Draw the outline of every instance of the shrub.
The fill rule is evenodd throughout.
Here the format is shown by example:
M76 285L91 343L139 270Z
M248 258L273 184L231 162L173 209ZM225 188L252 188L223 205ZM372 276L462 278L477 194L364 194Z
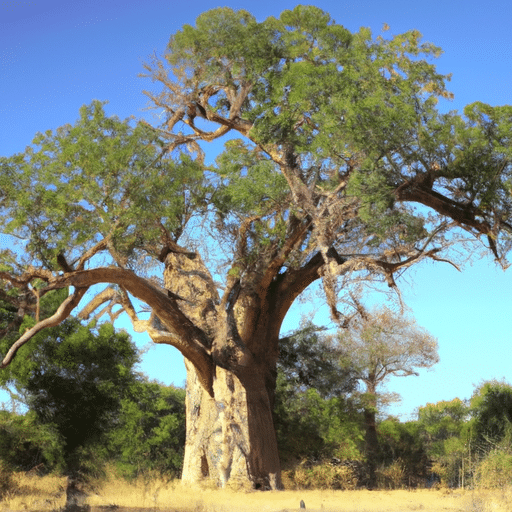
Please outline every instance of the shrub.
M5 411L0 411L0 459L15 471L29 471L35 468L43 468L47 471L58 470L62 464L62 442L52 425L38 425L34 412L29 412L24 415L19 415Z
M489 453L480 463L477 468L477 476L478 486L491 489L503 489L512 484L512 453L502 450L496 450Z
M383 466L377 470L377 483L379 488L394 489L399 489L403 487L404 479L406 473L404 464L401 459L397 459L387 466Z
M343 465L334 466L329 462L322 462L315 464L309 464L304 460L293 469L284 472L283 481L286 488L301 489L331 489L352 490L356 488L358 483L358 479L353 468Z

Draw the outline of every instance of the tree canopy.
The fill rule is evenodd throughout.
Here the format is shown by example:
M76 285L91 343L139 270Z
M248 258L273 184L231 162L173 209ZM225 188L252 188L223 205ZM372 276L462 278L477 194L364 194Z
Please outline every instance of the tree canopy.
M39 277L53 289L72 283L88 286L102 281L122 284L128 275L123 272L96 273L93 268L109 262L119 269L139 270L164 259L166 251L193 254L210 229L226 250L223 304L231 300L239 280L252 276L256 293L266 288L273 279L294 275L297 284L286 300L287 304L313 280L322 277L335 316L334 277L354 271L384 277L393 286L395 274L424 257L442 259L450 229L461 227L479 239L483 234L496 258L503 262L509 248L511 107L493 107L479 103L466 107L465 115L437 111L438 98L449 97L445 80L428 60L442 51L413 31L391 37L373 37L367 28L352 34L315 6L300 6L259 23L247 11L222 8L207 12L172 36L163 58L146 65L149 76L163 87L160 94L147 93L155 105L166 110L168 119L160 128L106 117L101 102L82 107L77 123L39 134L23 154L1 159L2 231L25 241L23 261L4 250L2 279L21 288ZM229 133L233 135L214 164L205 165L202 142L215 140ZM104 292L100 301L122 302L118 294ZM190 220L205 217L202 227ZM58 275L73 270L75 277ZM125 297L123 305L134 317ZM180 239L188 248L176 246Z
M439 361L437 340L424 329L417 325L414 319L403 315L398 315L385 306L372 311L368 311L362 308L357 318L352 321L349 328L341 330L337 334L335 344L341 359L340 366L351 369L355 378L363 383L369 393L376 393L376 388L386 381L391 375L403 377L419 374L415 371L419 368L430 368Z

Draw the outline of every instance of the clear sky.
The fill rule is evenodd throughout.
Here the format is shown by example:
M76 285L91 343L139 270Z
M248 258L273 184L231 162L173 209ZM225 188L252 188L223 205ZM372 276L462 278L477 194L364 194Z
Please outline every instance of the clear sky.
M141 91L151 87L150 81L136 76L143 71L142 62L163 51L170 35L186 23L192 24L201 12L219 6L248 9L260 20L294 6L299 2L283 1L224 0L221 4L205 0L176 1L108 0L34 0L30 1L0 0L0 155L8 156L21 151L29 144L37 131L43 131L76 121L79 107L95 99L108 100L107 112L123 118L131 116L151 118L151 113L143 111L148 101ZM413 270L401 284L405 299L418 323L439 339L440 364L416 377L390 379L388 390L402 395L402 403L388 410L408 420L416 408L429 402L470 397L476 384L496 377L512 383L512 269L504 273L486 256L460 272L445 264L426 264ZM481 101L494 105L512 104L512 2L508 0L431 0L425 3L406 0L318 0L313 4L331 13L336 21L353 31L362 26L370 27L376 35L387 22L392 34L410 29L418 29L426 39L443 48L444 53L437 63L439 72L454 74L449 87L456 97L446 108L461 110L468 102ZM168 346L154 346L145 354L142 370L151 377L166 383L183 384L185 373L181 355ZM288 315L285 330L296 327L297 315ZM149 338L134 335L139 346L147 345Z

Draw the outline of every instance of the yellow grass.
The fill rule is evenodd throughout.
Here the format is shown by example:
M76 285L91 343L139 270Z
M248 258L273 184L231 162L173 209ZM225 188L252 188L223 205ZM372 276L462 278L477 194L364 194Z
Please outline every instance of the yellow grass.
M65 494L66 478L49 475L41 477L24 473L15 473L13 476L13 484L11 489L0 503L0 510L36 510L40 511L47 510L55 510L64 506L65 502Z
M95 496L90 496L87 502L91 505L109 505L113 504L123 507L157 508L185 512L263 512L299 511L300 500L304 500L307 511L342 512L403 512L414 511L437 512L512 512L512 489L508 492L485 492L437 490L425 490L409 491L405 490L379 491L356 490L352 491L296 491L254 492L193 488L177 482L166 482L156 479L145 482L141 479L131 484L121 480L114 479L106 483Z
M406 512L413 511L436 512L508 512L512 511L512 489L500 491L425 490L409 491L405 490L379 491L356 490L352 491L297 491L251 492L194 488L156 478L150 480L141 478L136 481L129 483L121 479L111 478L91 490L86 503L92 506L116 505L120 507L155 509L182 512L265 512L298 511L300 500L304 500L307 512L315 511L332 512ZM56 510L64 506L65 496L65 479L50 476L42 477L32 477L19 473L15 477L17 489L0 502L0 511L37 510Z

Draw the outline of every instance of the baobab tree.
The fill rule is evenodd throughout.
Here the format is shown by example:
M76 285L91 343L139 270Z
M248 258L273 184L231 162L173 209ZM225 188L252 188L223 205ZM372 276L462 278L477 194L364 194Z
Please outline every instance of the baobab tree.
M468 106L464 115L437 112L437 99L449 97L443 77L428 60L441 52L434 45L422 42L418 31L374 39L367 28L353 34L316 7L300 6L259 23L247 11L222 8L209 11L171 36L165 53L146 64L146 73L161 90L147 93L153 106L165 112L165 122L157 127L106 117L100 102L82 108L78 122L37 136L28 150L0 161L1 231L24 240L24 255L3 251L0 275L6 291L14 287L28 296L70 286L70 293L55 314L23 334L4 357L2 367L10 363L18 348L45 327L57 324L79 309L82 317L109 312L114 317L126 311L136 330L147 331L154 342L172 345L184 354L187 370L187 428L183 480L193 482L210 479L221 485L243 482L259 488L280 487L280 468L271 414L275 385L281 323L293 302L312 282L321 282L334 320L344 322L336 301L353 279L381 280L396 288L396 276L422 259L447 260L454 239L481 240L500 262L509 250L511 107ZM205 158L206 143L223 140L226 145L215 161ZM135 297L151 310L150 319L138 316ZM30 301L17 305L19 314L30 309Z

